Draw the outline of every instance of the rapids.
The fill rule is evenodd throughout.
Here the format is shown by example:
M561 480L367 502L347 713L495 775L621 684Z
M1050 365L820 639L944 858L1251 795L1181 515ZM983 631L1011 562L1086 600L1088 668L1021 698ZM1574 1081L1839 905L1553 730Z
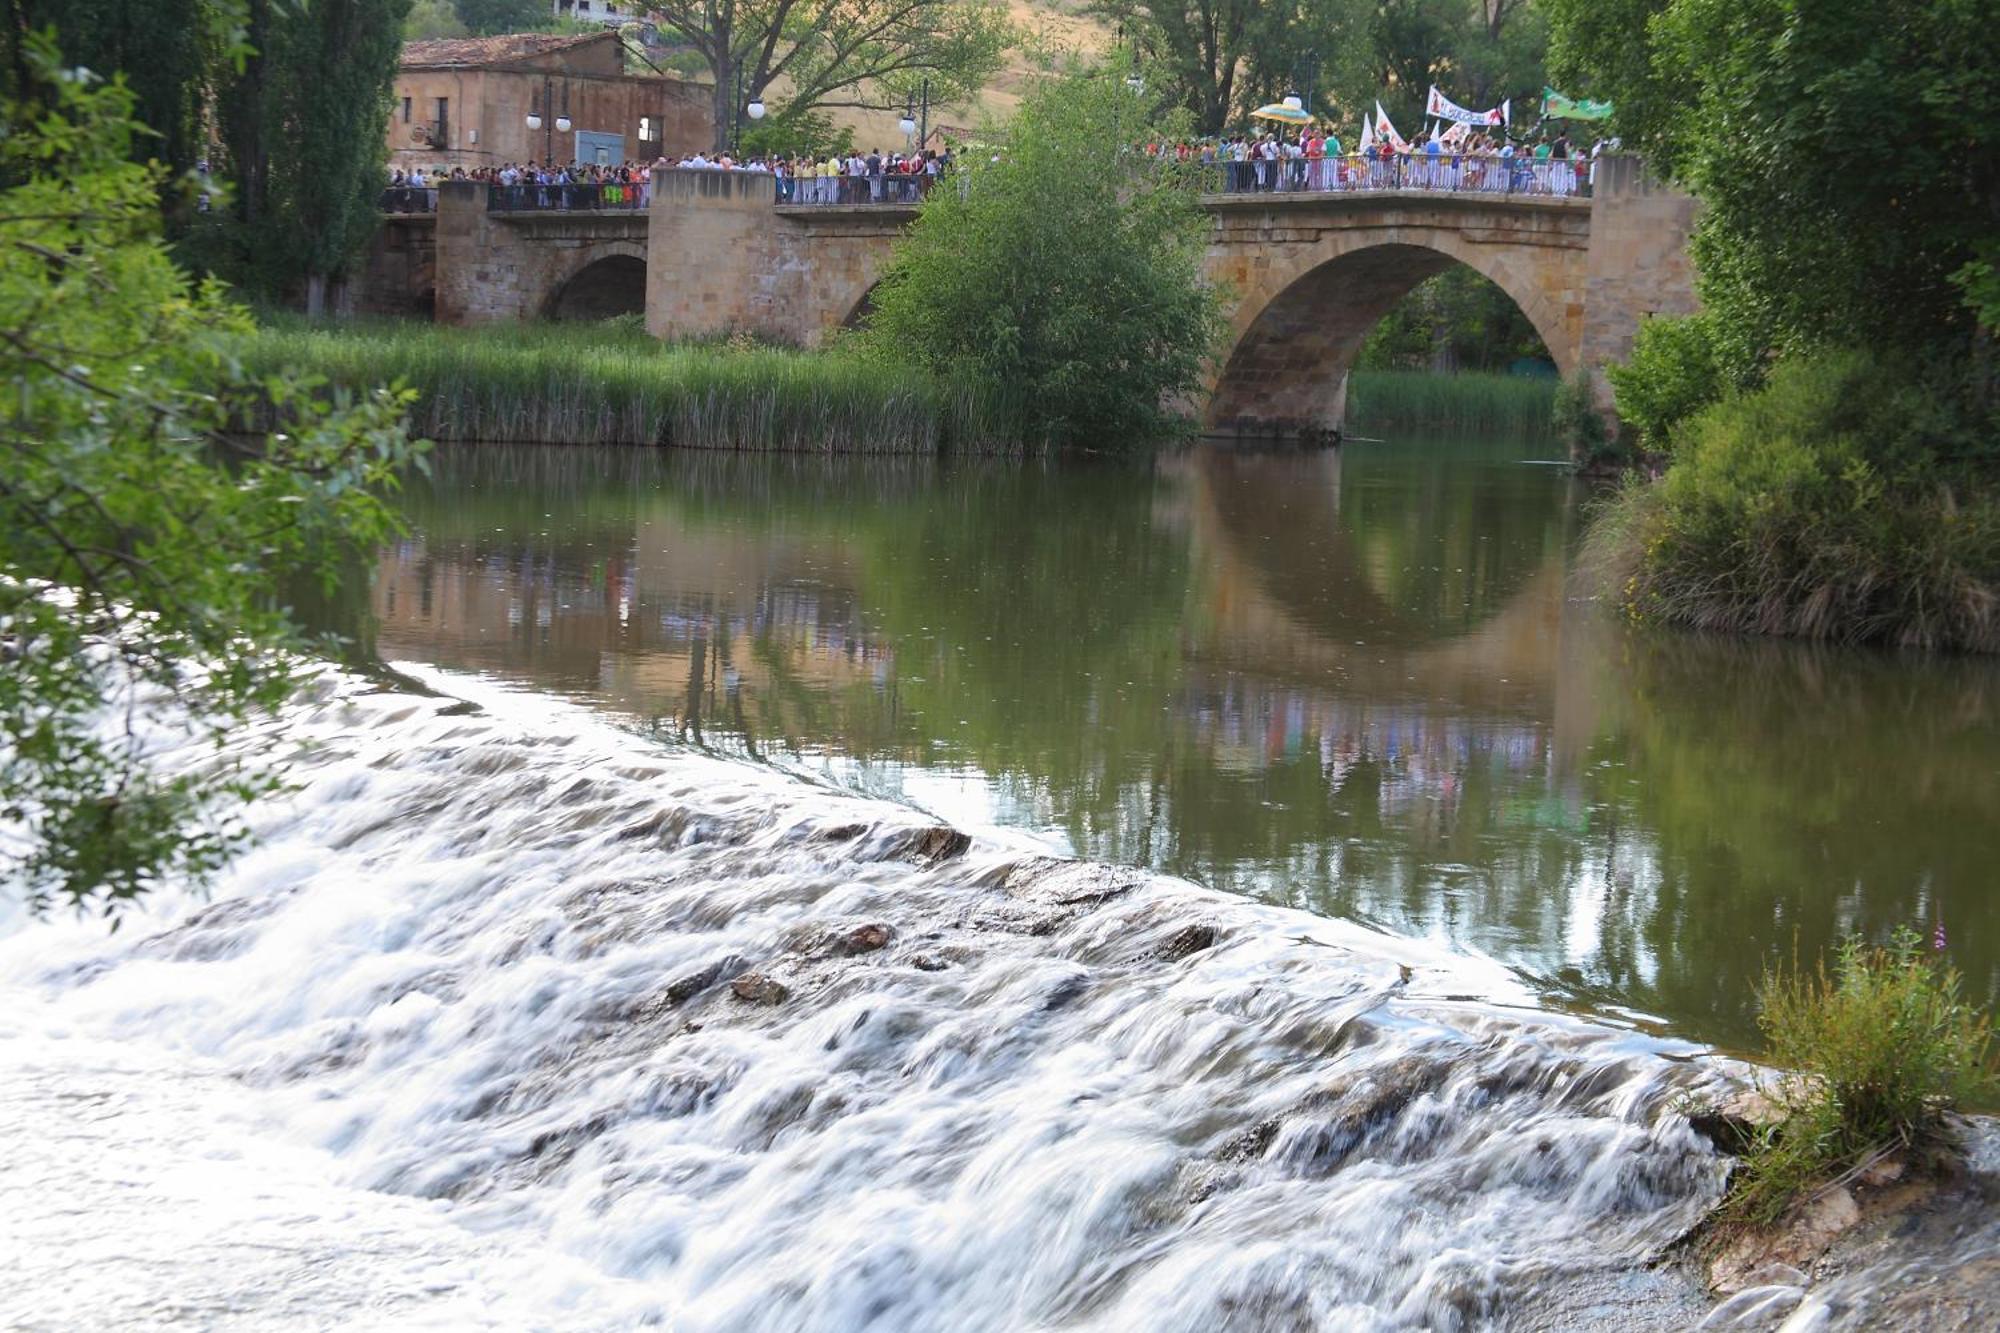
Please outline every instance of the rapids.
M0 1121L11 1147L0 1189L0 1248L22 1263L0 1294L0 1324L31 1330L121 1326L789 1330L1678 1328L1702 1318L1700 1292L1665 1257L1720 1194L1725 1167L1674 1109L1681 1095L1730 1076L1703 1048L1544 1008L1510 971L1467 954L1058 854L1021 831L945 829L915 810L630 734L580 706L423 670L420 691L329 674L317 694L237 742L288 764L297 789L257 811L259 842L203 898L162 896L107 935L100 921L17 922L0 947Z

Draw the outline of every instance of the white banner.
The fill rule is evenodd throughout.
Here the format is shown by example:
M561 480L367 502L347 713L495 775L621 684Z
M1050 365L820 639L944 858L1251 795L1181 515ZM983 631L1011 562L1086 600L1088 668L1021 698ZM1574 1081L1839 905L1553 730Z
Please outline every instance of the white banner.
M1487 126L1497 126L1511 123L1509 103L1504 102L1501 106L1485 111L1475 111L1460 106L1444 96L1433 84L1429 90L1425 115L1462 124L1473 124Z
M1408 144L1394 128L1378 100L1375 104L1375 114L1374 127L1378 141L1386 139L1395 151L1400 153L1408 151Z

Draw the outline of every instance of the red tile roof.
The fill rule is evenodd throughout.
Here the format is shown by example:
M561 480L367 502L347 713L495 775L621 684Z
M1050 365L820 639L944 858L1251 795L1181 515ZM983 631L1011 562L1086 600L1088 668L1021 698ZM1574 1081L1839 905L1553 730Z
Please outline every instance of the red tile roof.
M403 45L401 68L459 68L504 65L590 43L616 38L616 34L608 31L592 34L522 33L473 38L449 38L410 42Z

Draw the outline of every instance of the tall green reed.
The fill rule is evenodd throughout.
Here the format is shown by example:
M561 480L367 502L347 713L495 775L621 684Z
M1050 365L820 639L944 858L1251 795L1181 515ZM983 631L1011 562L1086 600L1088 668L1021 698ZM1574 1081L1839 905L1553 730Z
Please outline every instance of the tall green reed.
M409 423L413 433L441 441L647 445L763 451L864 453L1027 452L1017 405L1000 386L926 376L842 349L806 352L733 343L666 347L624 326L524 326L471 330L386 322L330 327L275 320L257 331L241 350L248 368L265 375L315 376L340 389L400 381L418 393Z
M1519 436L1540 436L1549 433L1557 381L1543 378L1480 373L1440 374L1427 371L1353 371L1348 385L1347 416L1350 429L1359 430L1391 425L1428 427Z

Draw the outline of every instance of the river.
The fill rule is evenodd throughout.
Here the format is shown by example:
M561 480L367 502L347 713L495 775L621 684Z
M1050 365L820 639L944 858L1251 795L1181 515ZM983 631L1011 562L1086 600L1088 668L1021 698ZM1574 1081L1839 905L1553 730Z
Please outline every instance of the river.
M108 937L97 921L14 922L0 945L0 1123L13 1147L0 1184L0 1251L19 1258L0 1326L789 1330L1689 1328L1709 1305L1670 1248L1719 1196L1724 1166L1673 1109L1730 1073L1716 1052L1751 1040L1750 988L1764 960L1850 930L1946 924L1953 957L1990 999L1999 679L1991 664L1639 634L1568 593L1584 493L1525 447L1415 439L1326 453L1187 452L1144 463L979 464L489 448L444 450L404 497L412 530L380 555L370 604L338 615L388 667L344 672L234 745L288 764L295 790L258 810L259 842L204 896L166 891ZM1821 1326L1870 1327L1872 1294L1993 1257L1991 1228L1954 1235L1891 1285L1870 1278ZM160 763L196 766L154 700Z

